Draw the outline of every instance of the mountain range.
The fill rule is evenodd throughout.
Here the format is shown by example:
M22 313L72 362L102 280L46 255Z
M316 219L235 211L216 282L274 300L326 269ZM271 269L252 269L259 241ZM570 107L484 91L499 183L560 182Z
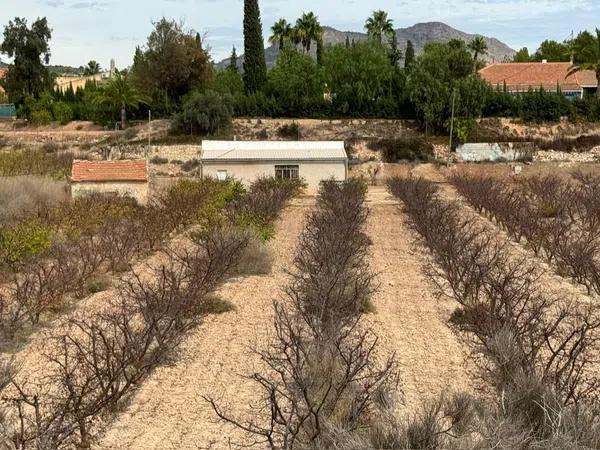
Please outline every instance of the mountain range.
M458 39L469 43L476 35L463 32L440 22L417 23L409 28L400 28L395 30L398 40L400 49L404 51L408 39L412 42L417 55L423 52L425 44L432 42L447 42L453 39ZM482 57L489 62L511 60L515 53L513 49L496 38L483 36L488 46L487 54ZM346 39L360 41L367 39L367 34L361 32L345 31L340 31L330 27L323 27L323 41L325 46L345 43ZM268 67L272 67L275 63L279 52L278 45L271 45L265 49L265 57ZM230 58L226 58L215 65L220 68L228 67ZM243 55L238 58L238 64L241 68L243 62ZM317 47L313 45L310 52L314 55Z

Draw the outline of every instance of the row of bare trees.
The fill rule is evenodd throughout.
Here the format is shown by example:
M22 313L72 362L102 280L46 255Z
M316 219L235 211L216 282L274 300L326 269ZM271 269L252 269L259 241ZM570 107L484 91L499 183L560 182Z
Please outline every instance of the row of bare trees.
M37 325L45 313L60 310L71 293L76 299L85 296L86 284L95 276L106 271L119 272L127 270L134 256L160 249L172 232L183 229L199 219L210 210L209 206L227 189L210 180L201 182L186 182L165 191L153 199L148 206L136 208L133 213L117 217L98 227L88 230L83 230L71 239L58 239L48 251L31 260L17 271L10 274L8 281L0 291L0 339L5 342ZM98 198L98 204L108 208L107 199ZM94 198L86 200L94 208Z
M364 443L374 418L392 404L397 385L397 374L393 356L378 365L375 361L377 339L361 322L362 311L377 286L367 261L369 241L363 230L367 216L361 183L350 181L345 183L327 182L322 185L315 210L308 215L305 228L299 240L290 282L282 299L274 302L274 337L267 350L259 352L265 370L249 375L260 387L263 392L261 403L254 406L265 413L257 417L233 417L213 399L208 399L219 417L245 431L248 436L245 442L277 449L310 449L343 448L344 443L357 439Z
M218 225L191 233L189 245L182 249L161 249L165 263L153 268L151 274L131 272L121 278L118 288L119 295L105 308L92 316L79 315L69 319L65 329L48 339L47 352L43 357L47 368L41 378L14 373L18 368L3 370L2 395L3 407L0 423L1 446L8 448L29 449L89 448L103 423L147 376L149 372L171 355L187 331L196 326L211 309L215 289L231 275L240 275L240 264L255 237L252 231L242 229L227 221L217 221ZM262 199L268 204L255 203L257 209L270 207L274 198L279 198L282 190L287 200L298 191L290 191L286 185L273 183ZM243 196L241 202L250 201L250 196ZM249 192L265 191L256 187ZM280 202L279 212L286 203ZM202 201L214 201L210 196ZM272 221L279 214L273 212Z
M450 179L458 190L477 210L493 219L517 242L524 242L535 254L543 257L550 263L554 264L561 275L570 277L587 288L588 293L600 294L600 177L587 173L575 172L569 181L555 176L532 176L515 183L506 182L496 177L463 173L456 174Z
M442 293L455 299L459 305L451 318L451 325L468 343L481 370L482 379L494 386L498 395L495 403L471 399L461 395L440 400L424 411L420 424L413 424L429 446L434 435L436 445L445 447L484 446L494 448L598 448L600 441L597 398L600 382L591 369L596 362L600 333L600 317L594 305L542 291L539 284L540 270L526 258L513 255L508 246L471 216L466 216L458 203L443 200L438 194L438 186L427 180L412 178L393 178L388 183L389 190L401 200L414 228L419 234L424 244L431 249L432 259L429 274ZM460 402L463 413L457 415L455 402ZM426 424L435 424L431 433L425 433Z

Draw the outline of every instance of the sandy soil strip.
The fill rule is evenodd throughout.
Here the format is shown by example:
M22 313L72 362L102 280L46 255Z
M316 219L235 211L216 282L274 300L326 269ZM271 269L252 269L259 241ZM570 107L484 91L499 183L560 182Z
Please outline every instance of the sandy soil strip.
M212 410L201 397L205 395L223 399L233 414L242 414L248 411L248 405L256 400L258 393L255 384L240 377L255 370L259 361L249 348L265 343L272 328L272 301L278 297L287 282L286 269L290 268L298 235L302 229L304 217L314 200L300 199L287 209L278 223L276 236L270 244L274 260L272 275L236 279L223 287L218 294L236 306L235 311L218 316L210 317L185 339L173 365L158 368L134 396L130 405L113 423L97 447L104 449L176 449L229 448L229 443L241 443L243 438L237 430L216 420Z
M449 316L456 304L448 299L437 299L434 295L434 287L424 274L427 249L414 246L415 234L408 226L406 216L402 213L397 202L381 187L371 187L368 196L370 214L367 225L367 232L373 243L371 251L370 267L377 273L381 286L373 300L376 310L375 314L366 316L373 330L380 338L381 347L389 352L396 352L404 393L405 412L413 412L428 399L437 396L441 393L457 391L472 392L473 381L472 368L466 360L468 350L451 330L447 323Z

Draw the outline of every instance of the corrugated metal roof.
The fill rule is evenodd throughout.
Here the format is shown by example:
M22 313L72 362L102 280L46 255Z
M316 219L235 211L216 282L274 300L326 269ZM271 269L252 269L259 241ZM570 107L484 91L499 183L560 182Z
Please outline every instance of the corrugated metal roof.
M123 160L99 161L73 160L71 180L74 182L97 181L147 181L148 178L146 160Z
M256 160L274 160L278 161L297 160L346 160L347 156L343 141L202 141L202 159L206 161L225 160L233 161Z

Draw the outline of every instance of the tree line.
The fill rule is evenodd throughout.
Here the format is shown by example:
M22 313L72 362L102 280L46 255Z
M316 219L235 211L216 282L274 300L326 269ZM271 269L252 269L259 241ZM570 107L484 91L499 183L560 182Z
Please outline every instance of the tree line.
M52 78L45 65L50 55L49 43L52 33L45 18L39 19L29 27L24 19L15 19L6 26L0 50L15 60L2 84L10 100L18 105L18 114L40 124L52 121L89 120L106 124L120 122L124 128L128 118L146 118L150 109L154 117L172 117L183 132L216 133L225 129L233 116L339 118L369 117L415 119L429 132L448 132L453 97L456 105L456 136L459 140L467 136L476 118L490 116L520 117L525 120L556 120L566 116L574 120L599 120L600 108L598 101L590 97L573 101L567 101L558 89L550 91L536 90L517 96L506 93L506 86L491 86L477 75L488 49L484 38L478 35L470 42L455 40L445 43L428 43L418 58L410 40L404 49L400 49L392 21L384 10L375 11L365 22L367 41L324 45L323 28L314 12L305 13L292 24L282 17L272 26L269 41L279 47L279 56L273 68L267 69L258 0L245 0L244 5L244 61L239 65L237 51L234 46L227 69L216 68L200 34L179 22L165 18L157 21L144 46L136 48L132 65L128 70L117 71L108 81L90 82L83 88L54 90ZM575 57L573 70L598 68L600 57L600 35L584 32L557 53L562 55L567 47ZM545 41L534 58L548 55L555 45ZM89 61L85 73L95 74L99 69L97 62ZM311 50L316 48L316 58L311 57Z

